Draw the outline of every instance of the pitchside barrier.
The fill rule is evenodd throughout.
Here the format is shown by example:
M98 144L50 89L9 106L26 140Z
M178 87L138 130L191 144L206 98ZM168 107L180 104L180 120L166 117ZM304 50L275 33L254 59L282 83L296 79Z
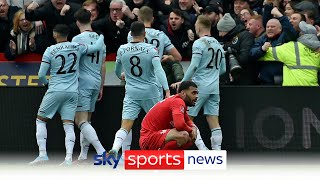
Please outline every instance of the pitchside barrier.
M320 95L318 87L243 87L223 86L221 89L220 120L223 134L223 141L222 148L234 152L285 152L289 151L308 152L315 152L320 150L320 114L319 103ZM35 135L35 122L37 111L45 91L45 87L0 87L0 152L8 151L37 152L37 145ZM96 110L92 118L92 124L96 131L103 145L106 149L110 149L113 142L115 133L120 127L122 108L122 102L124 95L124 86L105 86L103 100L96 103ZM53 119L48 122L48 136L47 147L49 151L65 151L64 142L64 132L60 118L57 114ZM208 147L210 146L210 131L205 120L205 116L200 115L194 120L201 132L201 135ZM133 129L133 138L132 149L140 149L138 144L140 125L141 121L145 114L143 111L135 122ZM76 132L76 141L75 150L79 150L79 131L75 126ZM190 149L196 149L195 146Z

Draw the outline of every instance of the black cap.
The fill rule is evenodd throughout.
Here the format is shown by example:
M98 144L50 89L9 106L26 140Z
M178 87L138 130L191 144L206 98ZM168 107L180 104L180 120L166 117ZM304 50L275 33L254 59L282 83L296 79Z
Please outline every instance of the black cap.
M219 14L223 12L222 8L217 4L213 4L206 6L204 9L204 13L208 13L215 12L217 14Z

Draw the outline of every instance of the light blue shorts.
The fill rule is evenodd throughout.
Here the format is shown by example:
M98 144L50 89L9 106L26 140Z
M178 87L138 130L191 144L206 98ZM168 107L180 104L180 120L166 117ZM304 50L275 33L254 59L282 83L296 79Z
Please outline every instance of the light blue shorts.
M75 113L77 105L78 97L78 93L72 92L46 92L41 103L40 107L38 111L38 115L44 118L52 119L56 112L59 112L60 115L62 120L71 120L73 121L75 117Z
M142 108L145 112L148 112L156 103L160 101L160 97L150 99L142 100L134 100L129 97L125 96L123 101L123 105L122 118L123 119L135 120L138 116Z
M219 109L220 95L218 94L199 94L198 98L194 107L189 107L189 112L187 113L191 116L196 117L198 114L201 108L203 107L204 113L204 115L210 115L219 116Z
M76 111L79 112L94 112L95 108L95 105L100 92L99 90L87 89L79 89L78 102L78 103Z

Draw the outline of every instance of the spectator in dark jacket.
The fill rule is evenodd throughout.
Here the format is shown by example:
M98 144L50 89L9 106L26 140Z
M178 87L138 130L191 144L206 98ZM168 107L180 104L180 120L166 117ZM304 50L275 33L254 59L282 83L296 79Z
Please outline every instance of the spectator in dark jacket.
M241 22L242 24L241 18L240 20L241 15L240 14L242 10L246 8L246 9L250 9L249 0L234 0L233 7L233 11L232 16L235 21L237 24Z
M92 22L102 18L105 17L105 14L101 13L101 6L100 8L96 0L85 0L87 1L83 2L82 7L87 10L90 11L91 15L91 18L90 18Z
M298 38L299 27L299 23L302 21L306 21L305 15L301 13L296 12L294 13L290 16L290 22L295 30L296 30L297 34L296 35Z
M283 16L277 8L273 8L272 14L279 19L272 19L268 21L266 28L266 34L258 39L250 51L250 56L252 60L256 61L265 54L267 47L274 47L282 44L296 39L296 32L286 16ZM260 83L263 84L268 85L281 84L281 81L275 82L275 79L281 79L283 63L274 61L276 62L259 62L259 75Z
M12 29L13 25L13 19L14 15L19 9L18 7L14 6L9 6L6 0L0 0L0 52L4 52L7 44L9 41L10 30Z
M99 31L103 33L104 37L104 39L107 49L107 54L112 53L116 53L120 45L127 43L127 35L128 35L131 23L132 22L128 16L130 16L126 5L124 0L112 0L109 7L110 11L109 15L108 15L104 18L99 20L92 23L92 27L95 31ZM129 8L130 14L131 12Z
M43 41L43 46L47 47L53 44L55 44L55 40L53 38L53 29L55 25L60 24L65 24L69 26L70 30L69 37L68 35L68 40L72 41L72 38L80 32L75 22L74 14L81 6L81 5L73 3L67 3L69 7L66 12L63 12L66 14L62 14L62 8L66 5L66 1L67 0L50 0L52 1L46 3L41 7L34 10L27 8L25 12L26 19L30 21L35 21L40 20L45 21L47 32L46 30L47 36L47 40Z
M265 35L265 26L264 28L263 23L262 16L260 15L256 15L252 16L250 20L249 20L247 24L246 29L255 36L255 40L257 40L261 37Z
M151 7L149 8L153 9L154 14L153 15L154 19L153 24L153 28L158 29L159 29L160 24L160 20L158 19L158 15L157 11L154 10L154 1L146 0L125 0L126 3L129 8L132 12L132 13L135 17L135 18L130 20L135 21L139 20L137 19L139 10L141 7L146 6Z
M221 37L222 37L223 47L226 52L230 46L233 54L236 58L242 68L241 72L235 76L233 76L229 79L228 73L231 73L229 65L230 55L229 53L226 54L227 70L227 77L222 77L222 83L229 83L237 85L251 85L256 84L257 70L255 62L249 60L249 52L254 42L254 36L250 33L242 26L237 26L234 20L229 13L226 13L220 20L217 25L218 30Z
M210 20L212 25L211 26L211 36L215 38L219 41L219 31L217 29L217 24L220 19L222 16L222 10L220 6L216 4L212 4L205 7L204 11L204 15L208 17Z
M194 41L194 36L193 38L189 38L188 33L189 30L193 33L191 29L187 26L185 24L184 17L181 11L177 9L174 9L170 14L168 20L163 21L163 25L160 26L160 30L164 32L169 38L170 39L172 44L176 47L179 52L184 59L190 59L191 57L192 45Z

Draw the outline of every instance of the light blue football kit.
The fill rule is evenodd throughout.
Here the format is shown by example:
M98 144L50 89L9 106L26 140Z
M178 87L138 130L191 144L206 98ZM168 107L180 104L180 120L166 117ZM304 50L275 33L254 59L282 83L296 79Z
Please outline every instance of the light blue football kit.
M94 112L95 108L95 104L99 95L100 90L101 86L101 68L106 56L106 49L105 44L102 49L98 51L92 53L88 53L81 57L79 64L79 91L77 111L84 112ZM73 38L71 42L76 42L84 44L94 44L98 40L99 36L96 32L85 31L78 35Z
M220 44L214 37L204 36L195 41L192 48L192 57L191 62L182 81L191 80L197 84L199 92L199 96L195 106L189 108L189 115L195 117L198 113L202 106L204 109L204 115L214 115L218 116L219 112L219 103L220 99L219 92L219 76L226 71L226 65L224 51Z
M41 103L40 107L38 111L38 115L45 118L52 119L52 118L56 112L59 112L62 120L74 120L75 111L77 106L78 96L78 88L79 66L79 61L82 55L94 52L101 49L101 45L103 42L103 36L101 36L96 44L88 46L74 42L62 42L51 46L47 48L42 58L42 60L38 75L40 81L44 84L48 84L48 89ZM50 68L50 75L51 77L49 81L46 78L46 73Z
M164 32L151 28L145 28L146 33L145 37L145 41L146 43L154 45L158 50L158 52L160 59L161 59L164 53L169 51L174 47L170 40ZM157 84L160 94L161 99L163 99L163 92L161 84L157 78ZM128 42L131 42L132 40L131 32L129 32L127 38Z
M133 120L137 118L141 108L147 113L151 107L160 100L160 93L159 93L156 81L156 77L158 78L161 84L164 89L169 89L165 73L161 65L159 55L155 47L152 45L142 42L131 42L121 46L120 47L117 52L115 71L116 74L120 79L121 77L122 68L124 70L126 83L125 87L126 91L125 96L123 103L123 108L122 119L129 119Z

